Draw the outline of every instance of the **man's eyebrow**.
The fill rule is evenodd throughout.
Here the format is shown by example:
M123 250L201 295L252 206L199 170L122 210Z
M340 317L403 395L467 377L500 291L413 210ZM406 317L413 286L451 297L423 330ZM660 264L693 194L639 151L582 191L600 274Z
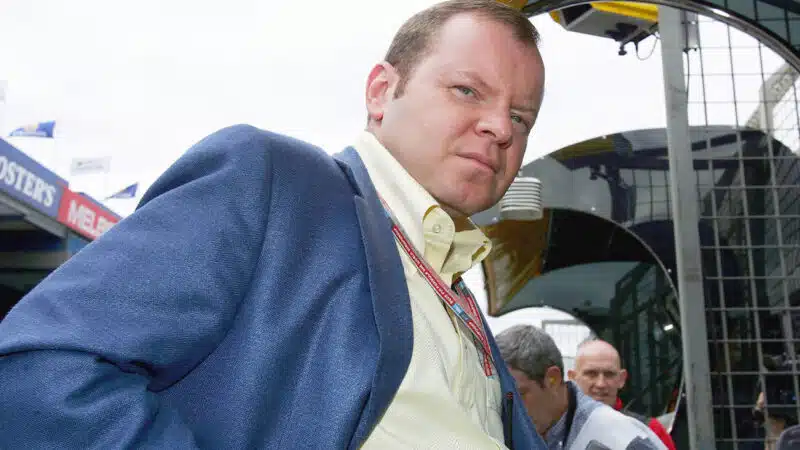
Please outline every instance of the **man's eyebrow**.
M480 89L495 92L476 72L469 70L456 70L456 75L477 85ZM540 108L530 106L518 105L511 105L511 109L537 116Z
M488 90L492 90L488 84L476 73L472 71L468 70L457 70L455 74L463 78L467 79L476 84L480 87Z
M512 109L528 113L535 116L538 114L538 108L527 106L522 106L518 105L516 106L512 105Z

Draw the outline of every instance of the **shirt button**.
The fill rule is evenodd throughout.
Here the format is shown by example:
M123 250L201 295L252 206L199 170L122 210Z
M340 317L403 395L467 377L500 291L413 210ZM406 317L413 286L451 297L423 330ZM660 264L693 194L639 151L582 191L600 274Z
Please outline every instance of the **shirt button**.
M440 233L442 229L442 226L439 224L435 224L433 227L433 231L436 233Z

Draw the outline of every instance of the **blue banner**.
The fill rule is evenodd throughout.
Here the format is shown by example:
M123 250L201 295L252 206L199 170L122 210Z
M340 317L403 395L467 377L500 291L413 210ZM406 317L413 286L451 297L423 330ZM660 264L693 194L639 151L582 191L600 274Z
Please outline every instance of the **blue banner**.
M0 139L0 190L51 217L57 218L62 195L67 182L20 151L2 139Z
M137 192L138 186L138 182L133 184L132 184L117 192L106 198L108 199L128 199L135 198Z
M31 137L50 138L54 138L55 121L48 121L46 122L41 122L27 125L16 129L11 132L9 136L12 137Z

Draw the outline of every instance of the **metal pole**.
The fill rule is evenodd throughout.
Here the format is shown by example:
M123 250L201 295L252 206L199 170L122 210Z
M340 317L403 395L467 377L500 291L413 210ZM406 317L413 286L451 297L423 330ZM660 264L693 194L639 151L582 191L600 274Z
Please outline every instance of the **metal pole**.
M684 27L680 10L667 7L659 7L659 30L661 37L662 67L664 80L671 204L675 238L677 271L683 354L683 359L690 446L691 450L715 450L715 443L707 336L706 318L698 225L699 221L698 193L692 158L688 119L688 96L683 67Z

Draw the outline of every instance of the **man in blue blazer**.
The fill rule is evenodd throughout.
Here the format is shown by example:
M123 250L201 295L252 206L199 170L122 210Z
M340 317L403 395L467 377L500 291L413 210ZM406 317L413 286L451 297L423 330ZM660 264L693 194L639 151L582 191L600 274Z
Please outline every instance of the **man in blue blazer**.
M196 144L154 183L133 213L54 272L11 310L0 326L0 448L41 449L157 448L162 449L410 448L545 449L544 443L534 430L510 376L460 275L485 257L491 245L468 217L494 204L507 189L521 165L528 135L541 105L544 71L533 25L516 11L491 0L449 0L417 14L399 29L385 60L371 70L366 87L367 129L354 146L333 157L308 144L248 126L235 126L218 132Z

